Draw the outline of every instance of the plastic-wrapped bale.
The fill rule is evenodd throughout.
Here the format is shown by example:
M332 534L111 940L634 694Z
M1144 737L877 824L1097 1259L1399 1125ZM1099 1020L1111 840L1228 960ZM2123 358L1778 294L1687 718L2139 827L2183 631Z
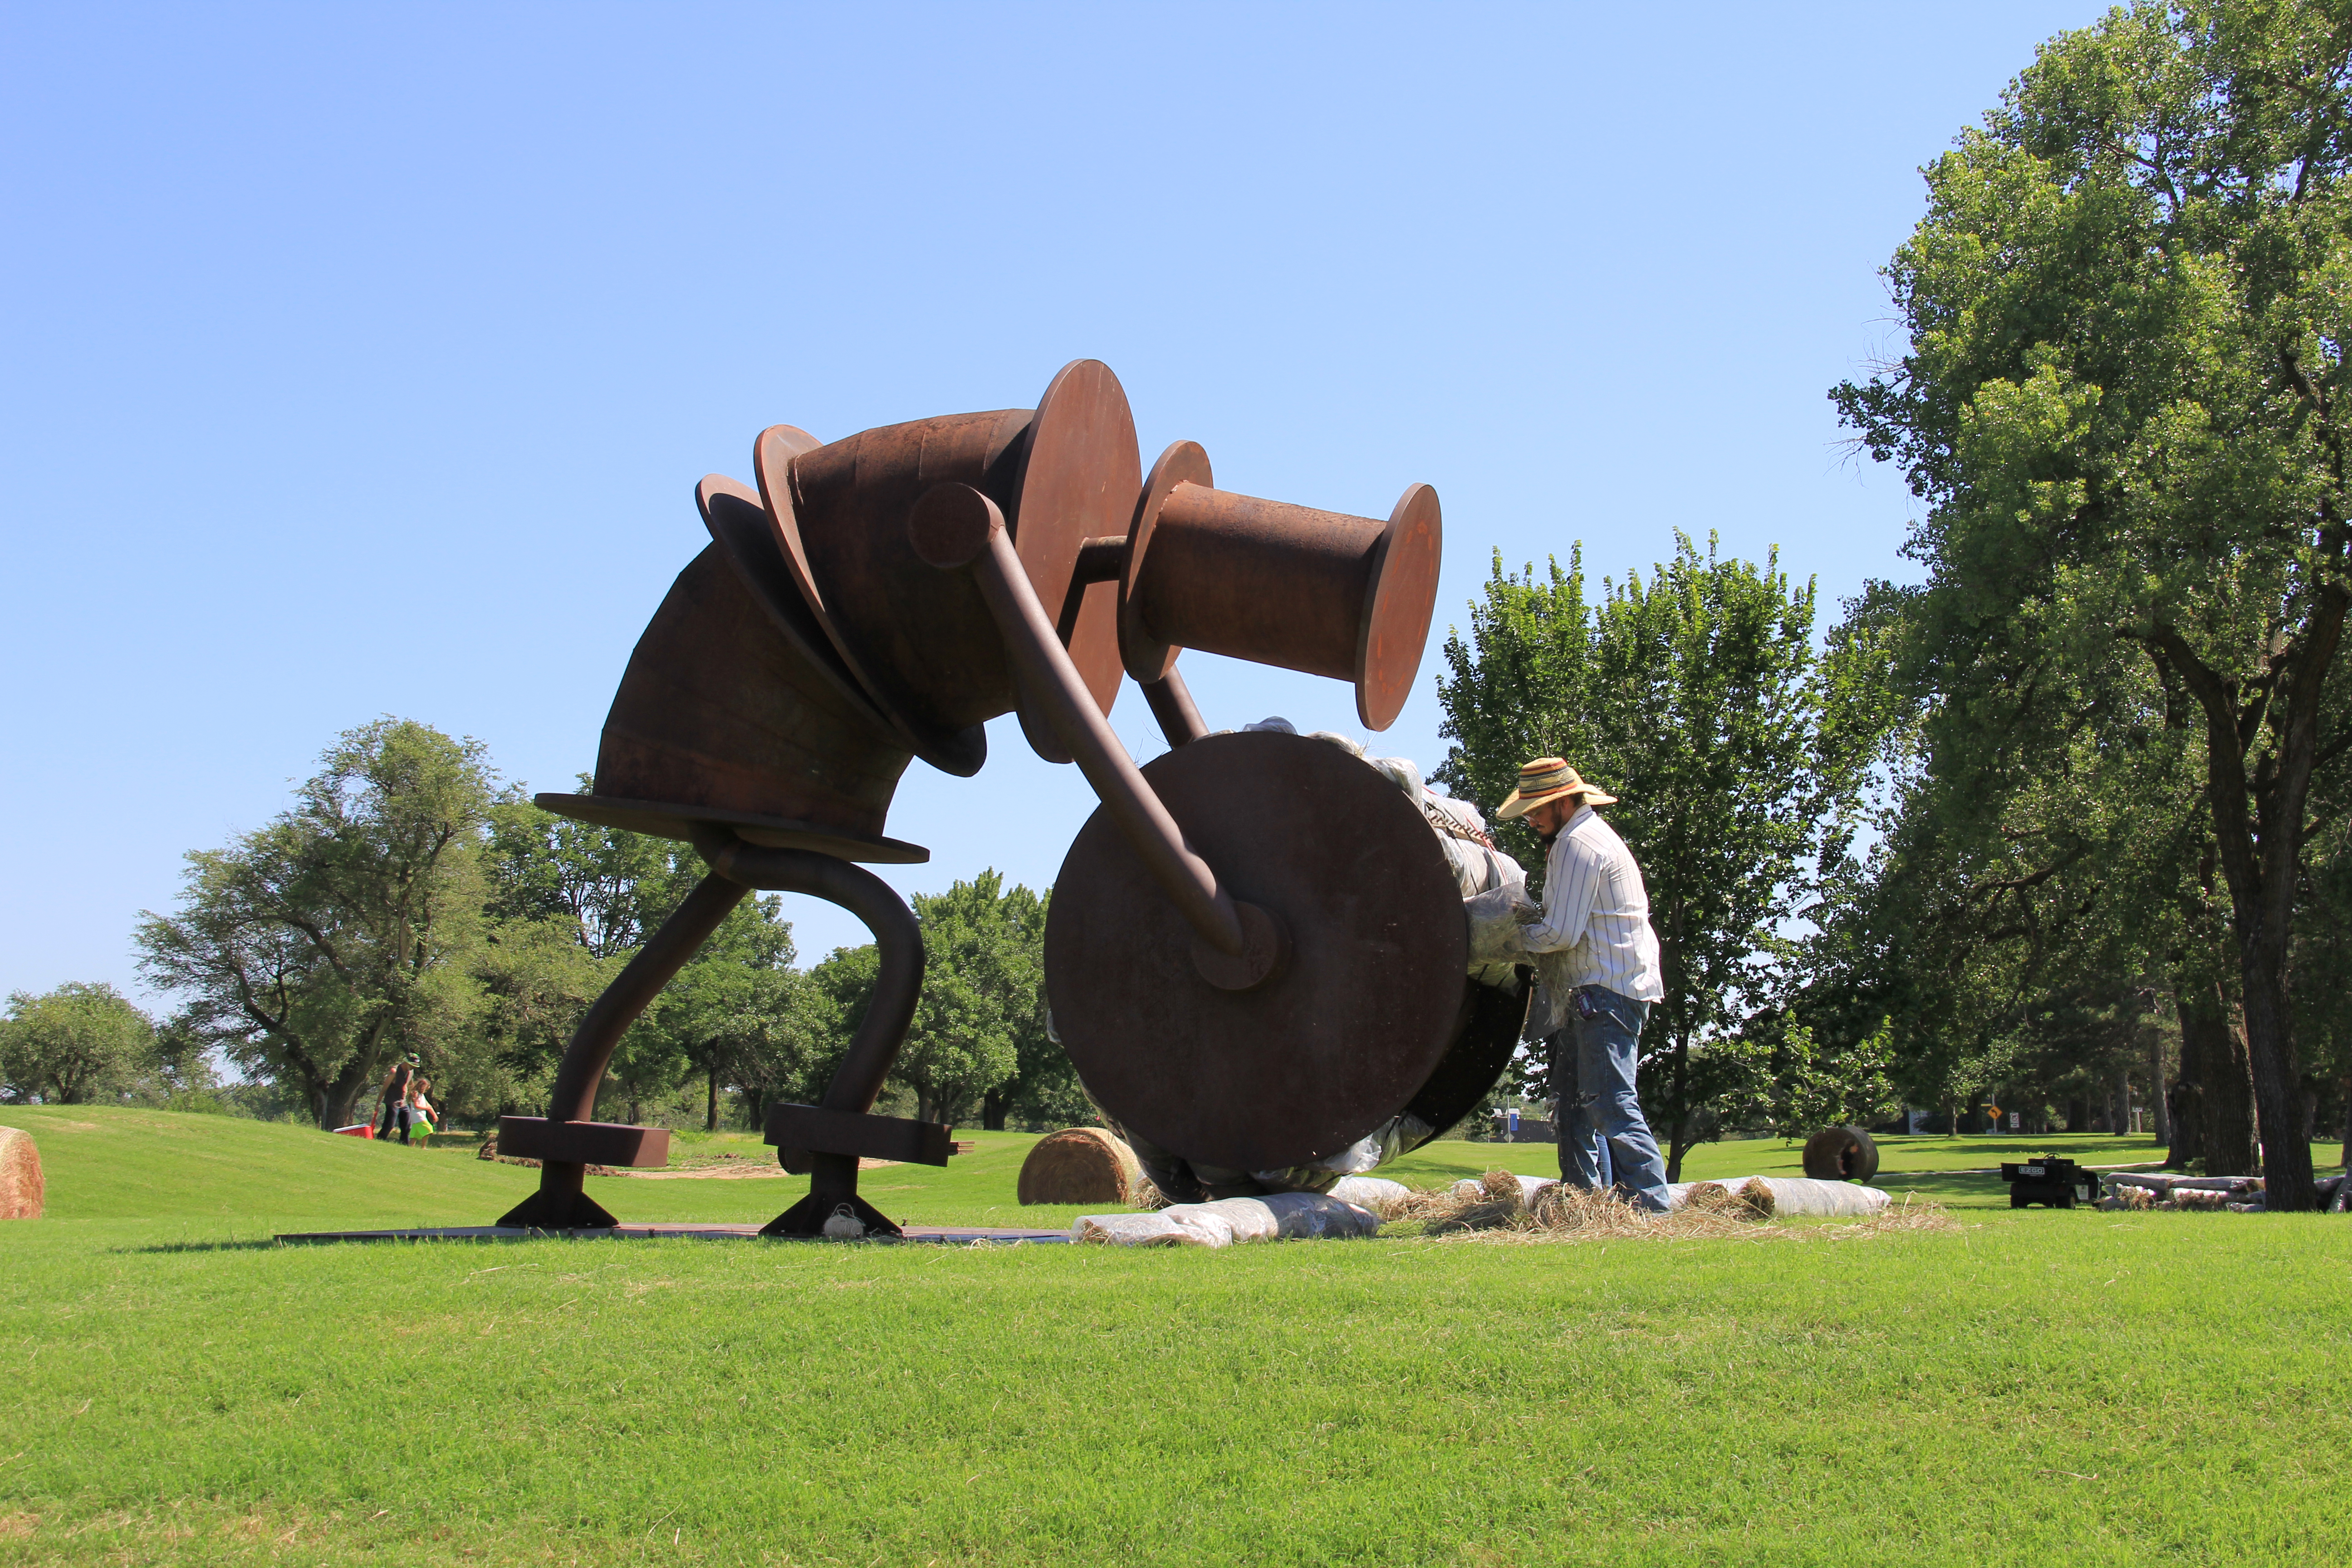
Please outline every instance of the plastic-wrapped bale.
M1741 1178L1718 1178L1715 1182L1671 1184L1668 1188L1670 1208L1685 1207L1694 1189L1716 1185L1752 1205L1761 1201L1759 1188L1771 1196L1770 1213L1785 1217L1867 1217L1882 1213L1891 1201L1886 1192L1843 1182L1834 1182L1799 1177L1756 1176Z
M1259 1198L1231 1198L1205 1204L1178 1205L1153 1214L1086 1215L1073 1222L1070 1232L1073 1241L1132 1246L1189 1246L1220 1247L1255 1241L1369 1237L1377 1233L1381 1221L1374 1212L1322 1193L1288 1193Z
M1330 1189L1328 1196L1383 1216L1411 1197L1412 1190L1401 1182L1370 1176L1352 1175L1343 1177Z
M1144 1182L1144 1173L1135 1152L1119 1138L1102 1128L1071 1128L1051 1133L1033 1145L1019 1172L1017 1194L1021 1205L1134 1202Z
M1771 1186L1759 1177L1741 1181L1704 1181L1668 1186L1669 1211L1691 1209L1726 1213L1758 1220L1772 1218L1777 1209L1777 1200Z
M45 1205L45 1180L37 1148L31 1136L19 1129L0 1127L0 1219L40 1218Z
M1455 1182L1450 1189L1451 1195L1467 1201L1507 1199L1512 1195L1498 1187L1496 1178L1506 1177L1517 1187L1516 1201L1522 1206L1531 1205L1538 1193L1548 1187L1559 1184L1559 1178L1506 1173L1491 1172L1480 1178L1464 1178Z

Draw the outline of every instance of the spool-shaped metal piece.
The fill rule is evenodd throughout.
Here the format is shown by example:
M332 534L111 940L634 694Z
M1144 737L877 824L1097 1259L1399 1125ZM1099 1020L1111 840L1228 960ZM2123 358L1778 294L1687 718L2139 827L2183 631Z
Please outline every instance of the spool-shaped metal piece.
M939 484L965 483L1001 508L1024 569L1099 709L1110 711L1120 679L1114 584L1076 584L1075 569L1085 539L1125 531L1140 477L1131 415L1118 379L1097 361L1075 361L1057 374L1036 408L948 416L873 429L807 450L789 426L764 432L754 451L760 479L783 560L846 668L917 754L952 773L972 773L985 758L984 721L1019 706L1018 684L984 601L969 577L931 570L912 551L906 526L917 500ZM1034 744L1045 731L1024 714Z
M698 827L724 826L754 845L818 850L850 860L914 863L929 859L928 849L885 837L887 813L910 750L838 667L818 658L808 645L819 635L808 624L790 632L792 605L754 586L761 562L781 573L769 542L741 526L759 514L756 492L714 477L698 493L716 541L681 572L635 648L604 729L591 795L539 795L542 808L587 821L678 839L692 839Z
M1184 647L1349 681L1355 686L1360 720L1375 731L1391 724L1411 692L1433 607L1441 552L1441 513L1435 491L1424 484L1409 487L1385 522L1213 489L1205 453L1195 443L1179 442L1163 453L1145 484L1129 537L1120 612L1123 661L1129 673L1143 683L1160 679Z

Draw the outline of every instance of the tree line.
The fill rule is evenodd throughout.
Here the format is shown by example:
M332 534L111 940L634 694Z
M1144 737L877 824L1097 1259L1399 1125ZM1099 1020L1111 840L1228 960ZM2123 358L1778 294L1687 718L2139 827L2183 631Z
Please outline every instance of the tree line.
M1885 1085L1946 1127L1980 1129L1996 1104L2022 1129L2126 1126L2140 1104L2178 1164L2267 1175L2273 1207L2309 1206L2315 1135L2339 1128L2352 1158L2352 1017L2340 980L2352 901L2352 708L2340 651L2352 590L2352 503L2346 449L2352 310L2352 5L2211 0L2134 5L2047 43L1991 112L1927 168L1927 213L1885 269L1906 352L1830 395L1863 453L1902 468L1921 508L1904 547L1921 581L1872 584L1811 652L1810 591L1690 552L1585 607L1580 569L1495 575L1448 655L1449 778L1491 801L1521 755L1557 751L1627 800L1612 814L1648 869L1668 982L1644 1044L1643 1089L1679 1151L1727 1121L1762 1122L1807 1097L1862 1114Z
M177 909L144 915L133 935L142 978L182 1005L159 1025L110 987L70 984L42 996L16 994L0 1027L0 1090L68 1103L115 1098L299 1115L326 1129L366 1120L391 1064L413 1052L456 1118L482 1122L502 1112L541 1113L562 1050L585 1008L699 879L702 865L686 846L556 817L497 783L481 744L389 718L341 735L286 811L221 848L190 853ZM623 1039L606 1080L611 1114L756 1125L771 1102L816 1100L846 1047L873 990L874 947L842 948L802 970L778 895L747 899ZM1041 973L1045 899L992 872L912 900L929 955L922 1000L887 1093L908 1112L931 1120L1061 1125L1088 1114L1073 1072L1048 1037ZM239 1082L223 1085L211 1061L233 1066Z

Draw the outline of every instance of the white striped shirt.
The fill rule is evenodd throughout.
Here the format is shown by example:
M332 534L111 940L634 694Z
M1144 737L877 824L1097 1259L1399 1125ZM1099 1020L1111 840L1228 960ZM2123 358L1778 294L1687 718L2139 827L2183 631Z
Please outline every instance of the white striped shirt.
M1538 967L1557 1011L1569 994L1584 985L1600 985L1634 1000L1654 1002L1663 998L1659 945L1650 923L1645 885L1639 866L1622 838L1588 805L1580 806L1554 839L1548 857L1543 919L1522 929L1526 947L1538 957Z

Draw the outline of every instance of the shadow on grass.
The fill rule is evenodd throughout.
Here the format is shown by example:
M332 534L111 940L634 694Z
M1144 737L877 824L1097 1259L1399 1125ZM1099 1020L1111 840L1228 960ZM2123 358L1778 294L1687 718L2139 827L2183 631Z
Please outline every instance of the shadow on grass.
M149 1255L256 1251L272 1249L283 1245L274 1237L244 1240L235 1239L209 1241L183 1241L114 1247L108 1250L117 1254Z

